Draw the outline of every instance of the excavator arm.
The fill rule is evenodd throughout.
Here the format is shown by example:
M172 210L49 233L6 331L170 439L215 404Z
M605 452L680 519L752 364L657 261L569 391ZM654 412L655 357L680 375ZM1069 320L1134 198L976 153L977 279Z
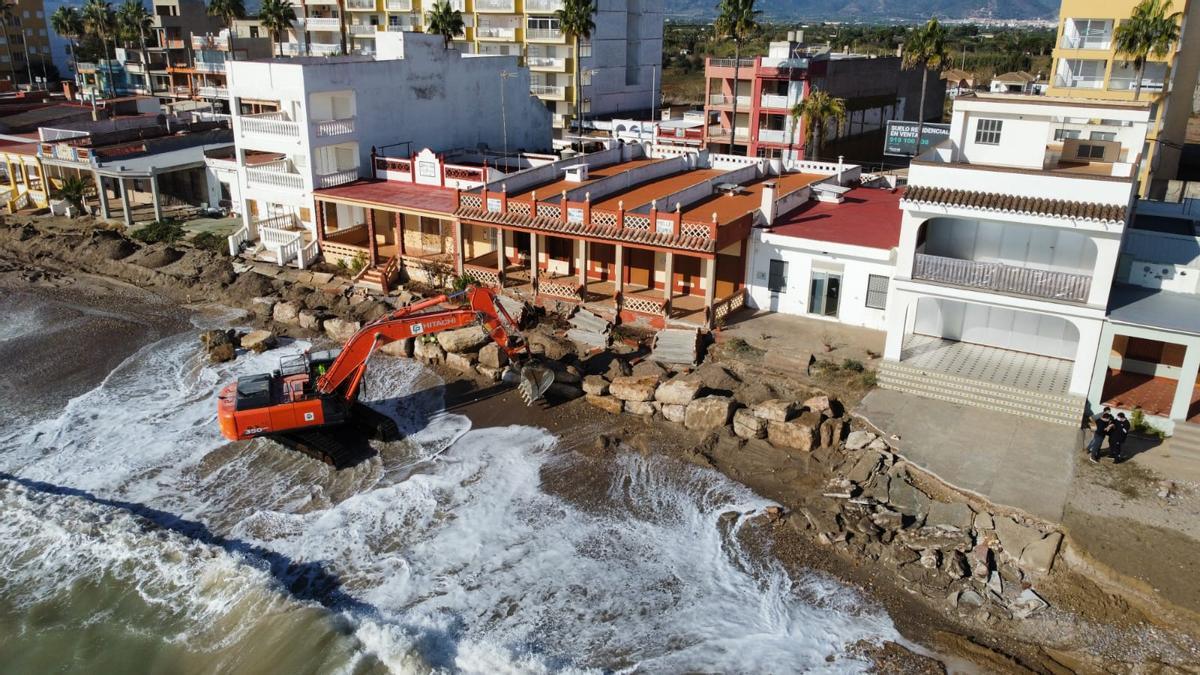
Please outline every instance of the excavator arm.
M450 295L443 294L397 310L365 325L346 342L339 355L316 383L315 388L321 394L336 394L351 402L356 398L371 354L379 347L392 341L434 334L479 323L485 328L491 340L497 344L520 369L522 393L530 400L539 398L553 381L552 371L529 363L531 356L528 346L516 331L515 323L497 302L494 294L487 288L472 286L461 293ZM468 299L465 307L439 308L462 294Z

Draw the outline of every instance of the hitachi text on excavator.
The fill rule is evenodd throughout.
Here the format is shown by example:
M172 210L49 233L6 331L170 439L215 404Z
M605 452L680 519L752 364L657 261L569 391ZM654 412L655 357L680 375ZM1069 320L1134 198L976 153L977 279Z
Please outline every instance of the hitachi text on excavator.
M489 289L472 286L458 294L437 296L396 310L365 325L339 349L281 358L278 371L243 377L223 387L218 397L218 417L222 434L231 441L268 437L341 469L352 463L343 437L345 425L352 425L354 431L387 441L396 436L395 422L357 400L370 357L378 347L392 341L424 336L479 323L507 355L518 378L518 388L528 404L540 398L554 381L553 371L537 362L512 320ZM464 297L465 306L445 306Z

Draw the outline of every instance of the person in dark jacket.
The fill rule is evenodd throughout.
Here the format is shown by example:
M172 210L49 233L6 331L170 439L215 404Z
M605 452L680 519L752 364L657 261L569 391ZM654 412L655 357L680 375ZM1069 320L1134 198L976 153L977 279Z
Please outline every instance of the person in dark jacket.
M1109 426L1108 435L1110 452L1113 458L1115 463L1120 463L1126 460L1122 452L1122 446L1126 439L1131 428L1131 424L1123 412L1119 412Z
M1091 441L1086 448L1091 462L1098 462L1101 448L1109 427L1113 420L1111 413L1110 408L1106 406L1099 415L1093 419L1094 425L1093 436Z

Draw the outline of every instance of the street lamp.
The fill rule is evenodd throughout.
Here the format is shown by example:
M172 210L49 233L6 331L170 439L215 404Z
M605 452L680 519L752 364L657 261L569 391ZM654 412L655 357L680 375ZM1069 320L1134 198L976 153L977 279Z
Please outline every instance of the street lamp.
M506 127L506 113L505 94L506 80L517 77L517 73L504 70L499 73L500 79L500 92L502 123L503 145L505 168L506 173L509 167L508 158L507 125Z

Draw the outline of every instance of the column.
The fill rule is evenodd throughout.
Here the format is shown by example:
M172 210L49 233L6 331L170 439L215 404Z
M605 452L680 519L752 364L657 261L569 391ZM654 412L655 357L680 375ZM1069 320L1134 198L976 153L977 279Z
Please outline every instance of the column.
M397 251L397 255L401 257L401 262L407 253L404 235L403 221L404 217L402 213L396 212L394 215L394 228Z
M314 212L316 235L318 241L324 241L326 232L326 202L317 201L314 203L315 209L315 214Z
M587 280L588 254L588 242L582 239L576 240L576 254L578 283L582 286L586 286Z
M1106 380L1112 346L1114 340L1115 332L1111 323L1106 320L1102 326L1096 357L1093 367L1087 399L1089 416L1094 411L1099 410L1102 405L1103 387Z
M155 218L156 221L162 221L163 217L162 208L160 200L159 183L157 174L152 174L149 179L151 187L153 206Z
M455 269L457 275L463 275L464 252L463 254L463 229L461 220L455 218L454 222L455 260Z
M504 228L496 227L495 237L496 263L498 276L502 280L505 267L505 257L506 253L505 238L506 240Z
M615 285L615 291L618 296L623 292L624 276L624 247L620 244L615 244L615 274L616 278Z
M705 291L705 302L706 308L711 309L714 303L715 297L715 278L716 262L715 258L704 258L702 261L706 286Z
M1176 389L1169 417L1173 420L1185 420L1190 407L1193 390L1200 372L1200 340L1192 339L1187 345L1185 356L1180 372L1180 377Z
M111 214L103 179L97 172L93 172L93 177L96 187L99 204L102 218L109 219Z
M673 252L665 252L664 299L666 303L666 312L669 314L671 307L671 301L673 293Z
M366 221L368 233L368 248L369 266L374 268L377 264L376 233L374 211L372 207L366 207Z
M536 232L530 232L530 278L532 289L536 293L539 275L539 241L540 235Z
M124 178L117 178L120 196L122 204L125 227L131 227L133 223L132 219L130 202L126 182Z

